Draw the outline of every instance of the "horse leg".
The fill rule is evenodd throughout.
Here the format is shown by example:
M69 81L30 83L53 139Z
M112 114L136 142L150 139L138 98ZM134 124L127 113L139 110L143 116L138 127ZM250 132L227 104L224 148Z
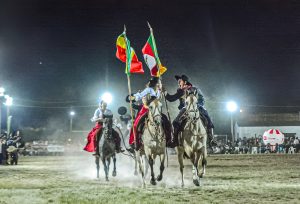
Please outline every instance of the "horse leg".
M198 170L198 166L201 162L202 164L202 159L200 153L198 152L196 153L195 153L192 160L193 166L193 182L196 186L200 186L198 174L199 168Z
M106 160L103 156L102 161L104 168L106 181L108 181L108 174L107 167Z
M108 158L107 159L107 180L108 182L109 171L111 159L110 157Z
M113 163L114 165L112 175L114 178L117 174L116 169L116 156L114 153L113 158Z
M144 187L146 186L145 182L145 178L144 171L142 165L142 160L140 154L139 150L138 152L137 150L135 153L136 160L138 164L141 175L142 176L143 186Z
M134 159L135 165L134 175L137 176L138 174L138 170L137 172L138 163L136 155Z
M161 163L160 168L160 173L158 177L157 176L157 181L161 181L163 177L163 172L165 168L164 164L165 158L165 154L161 154L163 155L160 155L160 159Z
M150 155L148 161L149 159L149 163L151 171L151 178L150 182L152 185L156 185L156 182L154 177L155 177L153 168L154 162L154 161L151 157Z
M204 174L205 175L207 163L207 150L204 146L203 148L204 148L202 152L202 160L201 164L199 160L198 167L200 170L200 164L202 168L201 167L201 171L199 171L199 175L197 175L201 178L203 178Z
M184 187L184 183L183 170L184 169L183 158L184 151L183 147L178 146L177 149L178 163L179 161L181 176L182 178L181 187Z
M97 177L99 180L99 172L100 168L99 161L99 157L96 156L95 159L96 166L97 172Z
M144 167L144 175L146 179L148 173L149 167L149 163L147 158L146 155L143 155Z

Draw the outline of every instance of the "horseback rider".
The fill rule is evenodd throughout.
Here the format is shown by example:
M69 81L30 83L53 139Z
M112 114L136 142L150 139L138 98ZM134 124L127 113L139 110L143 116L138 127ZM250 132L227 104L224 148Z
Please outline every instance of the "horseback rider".
M135 105L134 107L139 110L134 120L134 124L131 130L129 139L130 149L126 149L131 152L133 152L135 146L137 151L141 146L141 134L143 130L143 126L149 110L148 111L148 106L153 100L158 99L160 98L161 94L161 82L159 78L155 77L154 77L152 78L151 78L143 91L132 95L132 96L127 96L127 97L126 101L129 102L128 98L130 97L130 99L134 102L136 102L142 100L143 104L138 107ZM162 121L167 139L167 140L171 140L171 125L167 118L166 114L162 114ZM135 138L136 136L136 146L135 143L134 136Z
M177 116L173 121L174 133L170 147L174 147L178 146L178 135L181 130L182 122L182 116L185 112L186 108L185 107L185 92L193 88L197 89L198 97L198 103L197 101L198 108L200 113L206 121L207 122L203 124L207 124L207 134L210 141L209 140L209 145L216 145L216 143L213 136L213 130L214 126L208 114L207 110L203 107L204 105L204 98L200 90L193 86L189 81L187 76L185 75L180 75L182 76L175 75L175 79L178 81L178 85L179 87L174 95L171 95L165 91L164 90L166 100L170 102L173 102L177 100L180 102L178 108L180 110L178 115Z
M95 111L94 115L91 119L91 121L96 123L95 127L89 132L87 139L88 141L84 149L85 151L92 152L96 151L95 152L94 156L100 156L99 151L99 142L100 140L105 126L108 126L108 131L112 131L107 134L112 134L112 135L114 139L116 151L118 153L125 151L121 149L121 139L119 135L112 127L112 121L113 115L111 111L112 110L107 109L107 104L105 101L101 100L99 104L99 106Z

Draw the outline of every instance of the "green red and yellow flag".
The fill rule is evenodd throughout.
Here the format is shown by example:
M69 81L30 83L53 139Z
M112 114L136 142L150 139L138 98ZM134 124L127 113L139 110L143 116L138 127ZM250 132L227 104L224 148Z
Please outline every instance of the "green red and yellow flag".
M151 76L160 77L165 71L166 73L167 68L162 65L158 56L158 54L154 37L152 31L147 41L142 50L143 55L146 63L148 67L150 70Z
M117 50L116 53L116 57L121 61L126 63L126 67L125 72L127 75L130 75L130 73L144 73L143 67L141 62L138 59L136 54L134 50L130 45L130 41L127 39L126 34L124 31L122 34L118 36L116 43Z

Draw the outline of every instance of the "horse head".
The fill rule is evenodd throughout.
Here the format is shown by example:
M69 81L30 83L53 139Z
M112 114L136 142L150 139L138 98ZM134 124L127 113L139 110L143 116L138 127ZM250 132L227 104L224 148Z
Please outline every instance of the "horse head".
M162 116L161 118L162 112L162 104L158 99L154 99L149 105L149 118L150 122L151 122L157 125L158 126L160 125L162 121Z
M187 91L186 90L185 104L187 117L193 120L195 120L199 119L200 115L197 103L198 99L198 92L196 88L192 88Z

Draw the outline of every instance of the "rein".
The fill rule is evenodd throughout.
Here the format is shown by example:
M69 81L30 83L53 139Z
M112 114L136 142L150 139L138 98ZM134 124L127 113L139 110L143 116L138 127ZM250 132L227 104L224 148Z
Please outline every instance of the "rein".
M122 154L130 157L134 159L135 159L135 156L131 154L133 153L129 152L127 147L125 143L124 136L120 128L116 125L115 126L121 135L122 141L124 146L126 150L129 154L127 154L123 152L121 152Z
M150 134L152 138L154 138L158 139L157 135L160 135L161 131L160 130L160 125L162 124L159 124L159 125L149 119L147 119L146 124L146 129L148 129L148 131ZM155 128L155 132L154 133L152 132L151 131L149 127L149 123L150 125L151 126ZM161 115L155 115L157 116L153 117L153 119L156 117L160 116L161 118Z
M199 111L197 107L195 109L195 105L192 103L193 101L190 103L189 103L188 107L186 109L185 113L184 113L189 120L191 120L191 123L195 123L200 119L200 115ZM195 116L192 118L189 116L189 113L194 113ZM197 113L199 113L198 117L197 114ZM192 104L192 108L191 110L191 106Z

